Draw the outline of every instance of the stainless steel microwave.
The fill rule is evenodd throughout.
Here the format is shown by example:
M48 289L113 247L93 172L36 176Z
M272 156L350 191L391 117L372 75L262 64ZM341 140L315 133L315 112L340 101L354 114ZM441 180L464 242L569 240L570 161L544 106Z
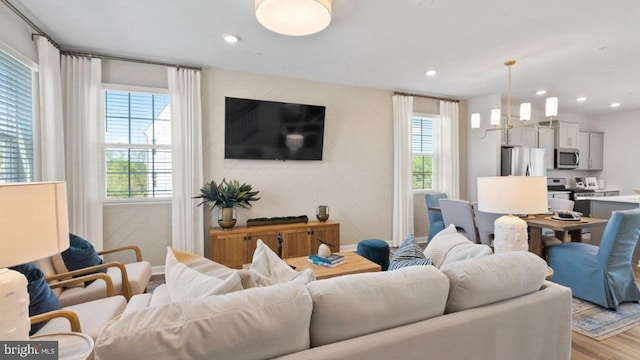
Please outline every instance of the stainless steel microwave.
M577 149L559 148L555 150L554 163L556 169L574 169L578 168L579 164L579 150Z

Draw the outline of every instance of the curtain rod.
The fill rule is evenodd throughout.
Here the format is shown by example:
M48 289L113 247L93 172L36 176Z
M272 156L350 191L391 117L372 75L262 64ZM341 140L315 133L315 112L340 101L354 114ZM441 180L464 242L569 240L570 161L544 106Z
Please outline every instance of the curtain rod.
M21 12L8 0L0 0L4 4L19 17L37 32L32 34L32 41L35 36L41 36L47 39L59 50L61 54L71 55L112 60L126 61L146 64L180 68L185 69L190 69L198 71L202 71L202 67L166 63L147 60L123 57L101 54L94 54L68 50L64 49L54 40L37 26Z
M448 101L458 103L461 101L457 99L455 99L445 98L432 96L415 94L403 92L394 92L394 95L410 96L415 97L419 97L424 98L437 100Z
M192 66L188 65L174 64L162 62L140 59L124 57L109 55L106 54L90 53L61 49L59 53L66 55L86 57L94 58L98 58L108 60L114 60L132 62L152 65L156 65L170 67L175 67L179 69L190 69L198 71L202 71L202 67Z

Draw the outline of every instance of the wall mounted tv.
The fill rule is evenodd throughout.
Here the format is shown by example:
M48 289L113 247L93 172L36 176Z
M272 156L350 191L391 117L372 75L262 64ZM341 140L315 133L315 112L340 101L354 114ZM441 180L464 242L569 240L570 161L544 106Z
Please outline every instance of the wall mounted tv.
M254 159L277 160L322 160L325 107L320 106L225 97L225 159Z

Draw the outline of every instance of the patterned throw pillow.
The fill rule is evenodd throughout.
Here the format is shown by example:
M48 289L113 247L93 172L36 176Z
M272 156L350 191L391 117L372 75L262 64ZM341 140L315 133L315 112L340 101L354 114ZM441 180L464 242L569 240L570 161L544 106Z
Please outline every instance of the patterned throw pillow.
M432 260L426 257L414 238L413 234L409 234L407 237L398 248L390 261L389 270L393 270L408 266L428 265L432 265Z

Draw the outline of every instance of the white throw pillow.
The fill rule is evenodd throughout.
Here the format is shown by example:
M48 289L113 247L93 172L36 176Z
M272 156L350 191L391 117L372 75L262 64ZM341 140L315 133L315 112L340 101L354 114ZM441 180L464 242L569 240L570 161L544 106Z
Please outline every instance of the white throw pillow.
M185 253L175 249L168 247L165 268L165 276L168 292L172 301L178 301L213 295L217 295L224 294L235 291L242 290L241 280L236 270L225 267L212 261L193 254ZM180 261L181 258L184 262Z
M254 253L250 267L251 274L257 286L262 287L278 284L290 281L294 281L299 282L305 285L315 280L315 273L310 269L306 269L300 272L293 269L274 252L259 239Z
M440 268L445 261L449 253L454 247L473 243L461 234L458 233L454 225L452 224L438 233L429 242L424 252L425 257L432 259L434 267Z

